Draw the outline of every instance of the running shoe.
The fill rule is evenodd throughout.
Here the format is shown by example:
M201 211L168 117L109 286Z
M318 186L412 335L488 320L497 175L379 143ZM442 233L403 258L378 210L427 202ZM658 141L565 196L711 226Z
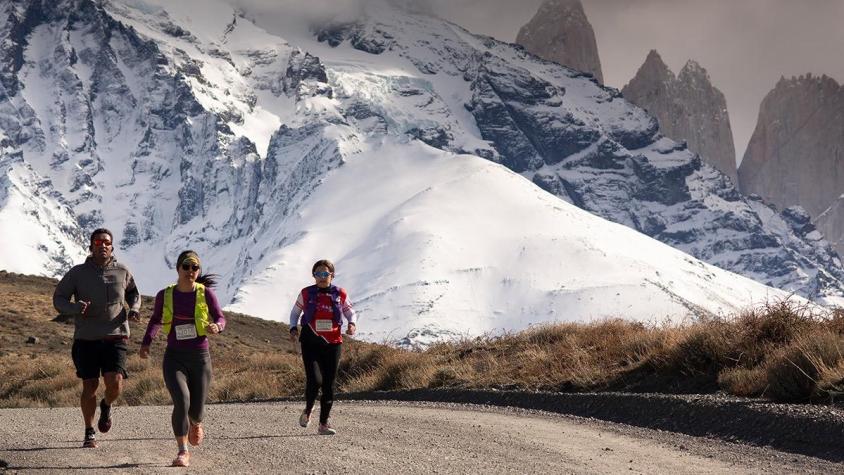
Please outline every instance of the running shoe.
M85 448L97 448L98 446L95 436L95 432L93 428L88 428L90 429L86 429L82 447Z
M188 467L190 464L190 452L179 452L176 458L172 461L172 466L177 467Z
M197 446L201 444L204 439L204 430L201 423L195 423L191 422L188 435L188 439L189 443L193 446Z
M112 426L112 420L110 412L111 410L111 406L106 404L103 398L100 403L100 414L98 422L98 428L101 433L107 433Z
M326 423L324 424L320 424L318 428L318 434L323 435L335 435L336 431L330 424Z
M310 422L310 416L307 412L303 411L299 418L299 425L302 427L308 427Z

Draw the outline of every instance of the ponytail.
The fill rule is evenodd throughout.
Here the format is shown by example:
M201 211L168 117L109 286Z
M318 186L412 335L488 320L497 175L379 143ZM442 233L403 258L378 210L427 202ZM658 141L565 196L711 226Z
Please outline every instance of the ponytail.
M196 283L202 284L206 287L213 288L217 283L219 278L219 274L202 274L196 278Z

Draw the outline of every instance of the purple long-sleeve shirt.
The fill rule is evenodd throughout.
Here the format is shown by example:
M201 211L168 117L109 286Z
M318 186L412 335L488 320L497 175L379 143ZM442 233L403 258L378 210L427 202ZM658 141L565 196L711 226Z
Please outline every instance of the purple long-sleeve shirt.
M167 344L169 348L180 349L194 349L198 350L210 348L207 336L198 336L192 339L184 340L176 340L175 326L194 321L196 297L196 292L180 292L174 288L173 297L173 322L167 338ZM164 296L164 290L160 290L156 296L153 312L141 345L148 346L157 335L162 326L162 320ZM226 321L216 296L210 287L205 287L205 299L209 309L209 316L211 320L219 325L221 332L225 327Z

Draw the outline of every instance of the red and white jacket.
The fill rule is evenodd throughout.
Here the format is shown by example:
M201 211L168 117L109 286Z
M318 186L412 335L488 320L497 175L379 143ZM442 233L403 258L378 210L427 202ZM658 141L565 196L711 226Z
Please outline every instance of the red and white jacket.
M328 343L337 344L343 341L341 328L343 318L349 323L356 323L356 314L349 300L345 289L334 286L322 289L314 285L304 288L299 294L297 300L290 313L290 328L299 325L301 319L301 325L308 325L315 334L321 337Z

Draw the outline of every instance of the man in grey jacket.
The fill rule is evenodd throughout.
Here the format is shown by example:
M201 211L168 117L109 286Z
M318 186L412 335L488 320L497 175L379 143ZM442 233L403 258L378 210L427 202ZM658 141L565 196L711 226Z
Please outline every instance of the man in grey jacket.
M117 262L113 255L113 245L112 232L101 227L91 234L89 250L91 254L84 263L73 267L61 280L56 287L53 298L54 307L62 314L74 316L75 328L72 356L77 376L82 379L83 388L80 401L85 427L84 447L97 447L93 422L97 405L96 394L101 374L105 384L105 396L100 403L99 431L105 434L112 426L111 405L120 395L123 378L127 376L126 369L127 342L129 337L129 320L138 321L141 299L132 275L126 266Z

